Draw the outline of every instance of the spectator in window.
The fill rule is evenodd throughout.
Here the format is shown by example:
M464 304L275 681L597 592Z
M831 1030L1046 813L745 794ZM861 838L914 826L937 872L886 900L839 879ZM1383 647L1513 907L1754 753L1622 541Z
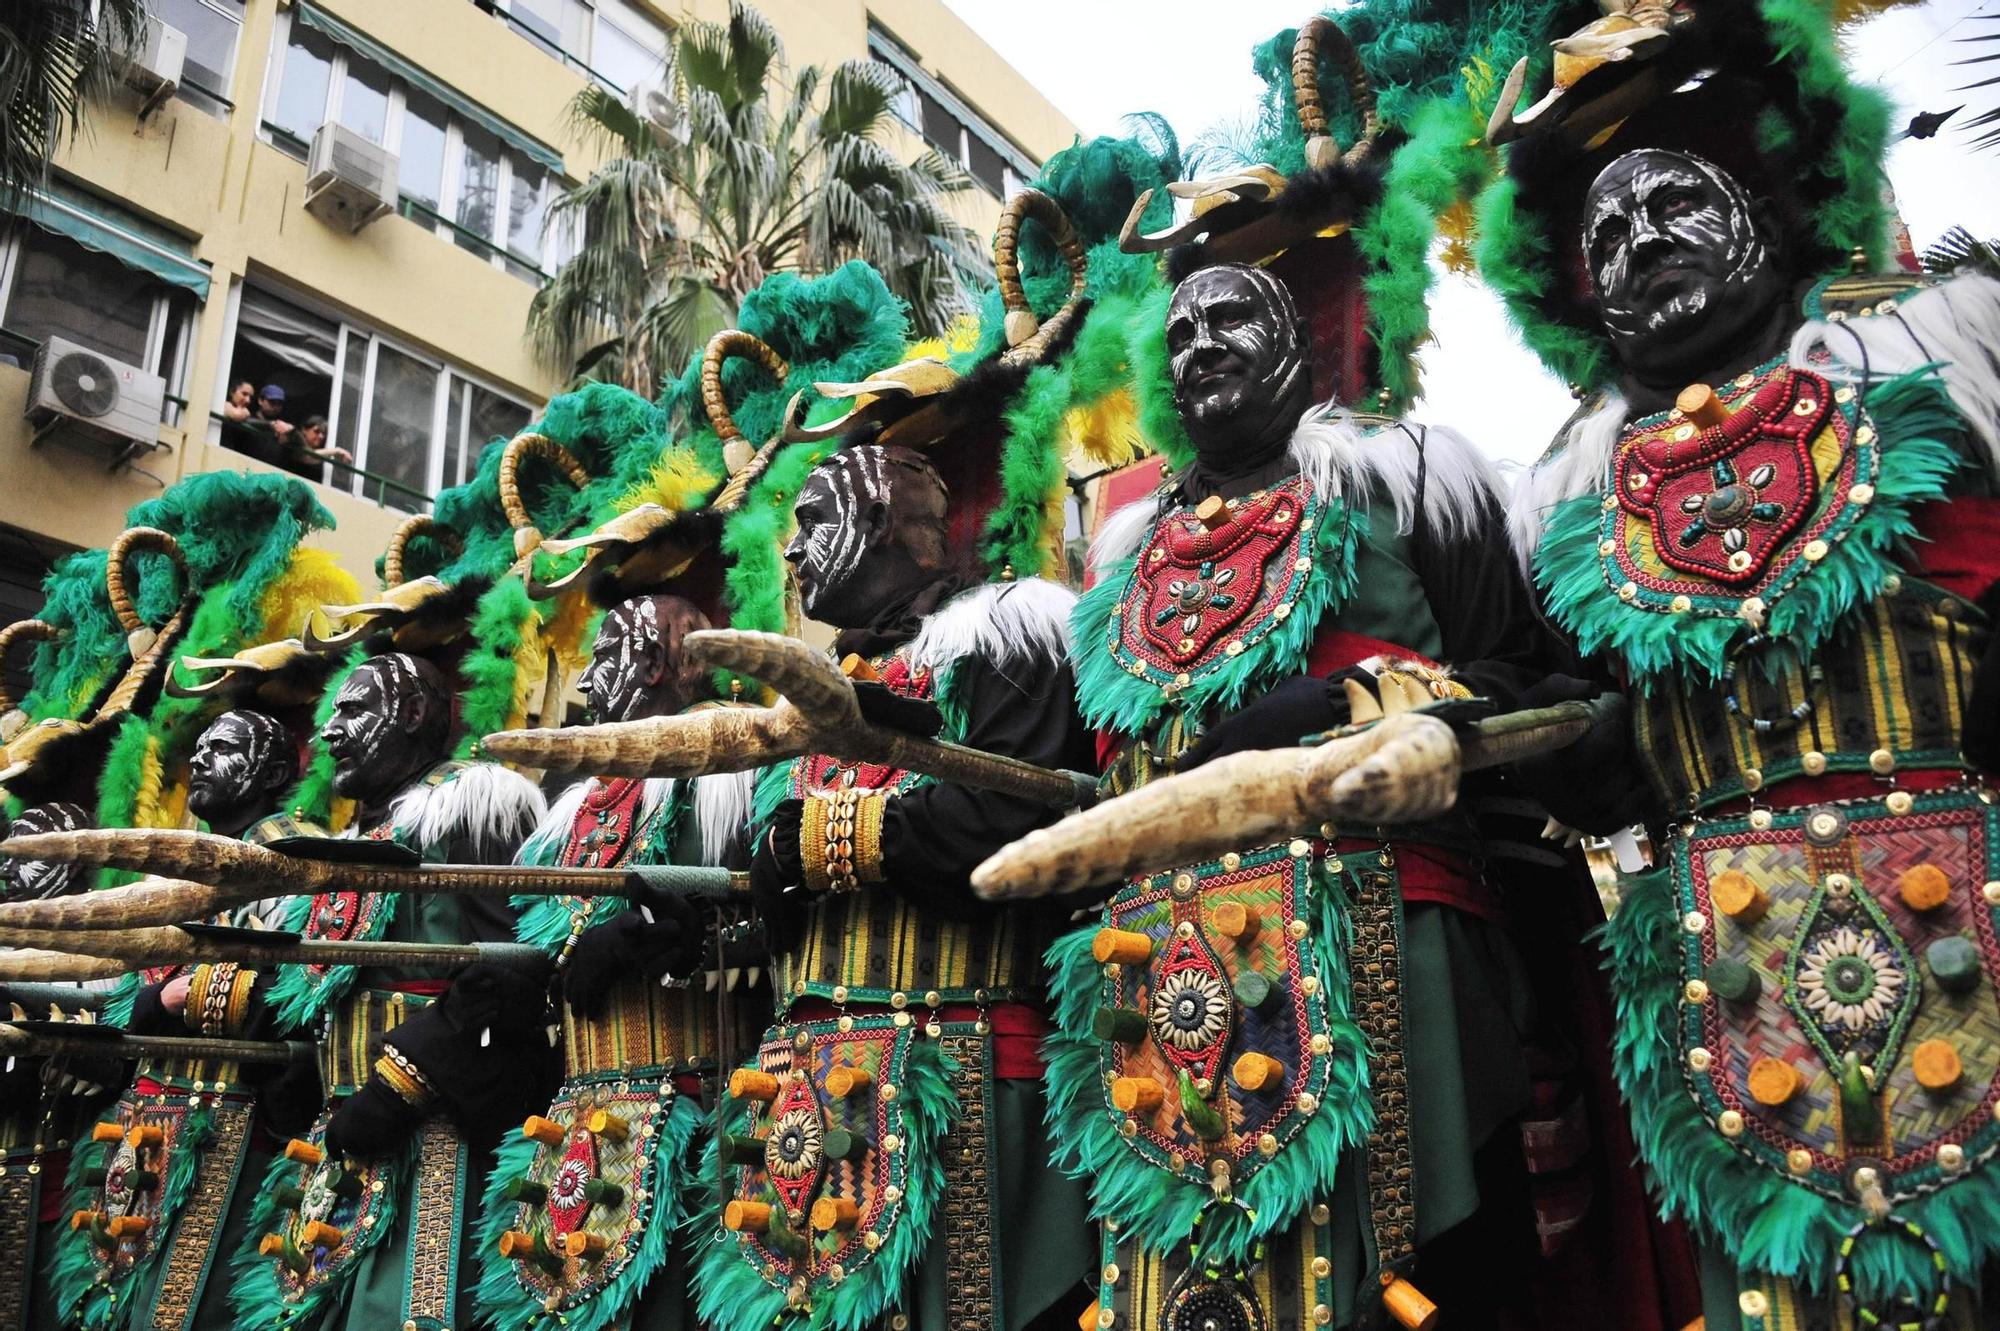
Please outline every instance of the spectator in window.
M249 420L252 414L255 394L253 383L246 379L234 384L221 411L224 421L240 424Z
M353 463L352 455L345 449L327 444L327 422L325 416L315 415L310 417L299 426L294 439L296 447L312 458L349 464Z
M286 440L296 428L283 418L286 396L284 389L278 384L267 384L258 392L255 416L252 423L267 428L281 441Z

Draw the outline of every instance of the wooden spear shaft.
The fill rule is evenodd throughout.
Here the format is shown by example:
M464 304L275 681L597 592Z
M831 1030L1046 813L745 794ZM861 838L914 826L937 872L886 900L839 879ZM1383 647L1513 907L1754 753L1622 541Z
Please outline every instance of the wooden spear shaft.
M0 1054L11 1056L56 1056L206 1060L266 1064L287 1064L311 1055L312 1045L301 1042L264 1041L200 1037L120 1035L113 1039L105 1036L67 1035L49 1029L26 1030L11 1024L0 1023Z
M226 962L259 967L290 963L390 967L451 966L481 960L527 965L546 961L546 953L532 945L497 943L438 944L384 941L319 941L281 934L267 941L244 938L234 932L228 936L212 936L173 926L124 929L82 930L66 933L61 940L68 951L92 958L114 958L134 967ZM33 947L50 940L47 931L0 926L0 945ZM0 952L0 966L8 955Z

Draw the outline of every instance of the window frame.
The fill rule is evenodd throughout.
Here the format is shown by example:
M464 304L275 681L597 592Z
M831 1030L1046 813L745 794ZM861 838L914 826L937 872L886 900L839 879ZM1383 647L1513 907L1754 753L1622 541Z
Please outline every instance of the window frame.
M352 448L354 463L325 484L337 491L393 511L403 511L370 496L371 474L372 416L379 349L385 347L437 372L430 410L430 432L424 471L425 502L433 502L440 490L463 482L443 475L454 442L447 437L451 393L472 386L520 407L532 421L540 406L445 357L352 318L324 302L261 276L251 280L237 279L231 286L226 346L218 384L233 377L232 359L238 336L237 319L244 290L253 289L333 324L334 351L326 412L329 440L342 440L346 405L342 397L349 357L358 347L364 358ZM211 416L210 443L219 444L221 432ZM465 461L468 468L476 466L476 454Z
M950 158L982 189L992 195L994 189L973 171L970 143L977 137L1002 162L1001 200L1011 195L1022 181L1031 180L1038 174L1041 166L989 118L982 114L947 80L926 70L916 52L870 13L867 22L867 49L869 58L890 68L903 82L903 93L909 96L915 120L904 114L901 94L892 105L895 116L919 140ZM927 96L958 124L958 141L955 150L933 140L923 126L922 96Z
M392 71L376 70L388 79L389 89L381 146L398 157L397 213L451 245L462 233L480 246L471 252L492 267L536 285L546 282L570 255L557 232L544 230L542 255L534 260L513 250L509 244L510 192L513 177L511 151L504 143L499 146L500 178L496 187L493 234L485 235L460 225L455 219L457 192L462 166L464 119L446 105L444 155L436 207L402 191L400 177L401 150L407 102L407 84ZM279 12L273 25L273 48L257 132L259 140L291 155L285 144L296 141L291 132L273 121L281 94L294 16L290 9ZM339 122L350 63L358 58L343 43L327 40L333 53L320 123ZM568 179L550 170L556 190L570 187Z
M159 376L166 384L162 424L178 427L182 420L194 325L202 304L190 294L186 305L176 317L173 300L175 287L135 273L135 279L147 282L154 288L140 369ZM82 249L76 242L24 222L11 233L0 237L0 328L10 338L40 345L40 340L13 331L8 322L22 248L31 236L41 236ZM171 364L161 365L169 328L177 320L179 325ZM113 360L120 359L109 352L100 352Z
M579 25L585 49L576 52L560 41L553 43L514 13L515 0L472 0L479 7L505 23L507 27L564 65L578 70L618 97L629 96L635 89L617 84L595 65L598 22L607 22L629 39L648 47L656 44L647 37L634 32L631 24L620 22L603 0L564 0L565 31L570 10L582 10L587 20ZM657 49L664 64L677 28L673 23L627 2L616 7L630 13L635 22L657 35Z
M226 69L222 71L222 88L212 88L182 78L174 96L208 114L227 119L236 106L233 98L234 86L242 53L243 31L247 20L248 0L241 0L244 12L238 13L216 0L186 0L233 23L236 29L236 38L231 47ZM163 24L168 20L159 14L155 4L148 0L146 11L149 17L158 17Z

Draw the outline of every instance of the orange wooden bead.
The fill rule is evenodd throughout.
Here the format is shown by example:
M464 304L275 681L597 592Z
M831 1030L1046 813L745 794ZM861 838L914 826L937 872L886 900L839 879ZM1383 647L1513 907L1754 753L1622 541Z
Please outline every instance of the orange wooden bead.
M1913 911L1928 912L1944 905L1949 900L1951 885L1945 873L1934 864L1922 863L1905 870L1898 878L1898 891L1903 902Z
M1438 1325L1439 1311L1436 1305L1406 1280L1392 1277L1383 1287L1382 1297L1385 1308L1405 1331L1431 1331Z
M330 1250L338 1248L344 1241L344 1233L341 1229L321 1221L313 1221L306 1224L301 1233L302 1246L309 1248L324 1248Z
M1231 506L1227 500L1217 495L1211 495L1197 506L1195 515L1207 530L1214 531L1228 525L1232 517Z
M1113 1105L1122 1112L1151 1112L1164 1103L1166 1091L1160 1082L1151 1077L1119 1077L1112 1082L1111 1095Z
M1253 1051L1242 1055L1233 1063L1232 1076L1239 1087L1247 1091L1255 1092L1274 1088L1283 1083L1285 1075L1285 1068L1282 1062L1267 1055Z
M1239 902L1230 901L1221 903L1215 907L1213 914L1214 925L1218 932L1240 944L1246 944L1255 939L1261 927L1261 915L1256 909Z
M1928 1091L1941 1092L1954 1088L1962 1078L1963 1070L1960 1058L1952 1044L1942 1039L1929 1039L1918 1044L1912 1052L1912 1067L1918 1083Z
M1788 1103L1803 1087L1804 1077L1792 1064L1777 1058L1761 1057L1752 1062L1748 1075L1748 1084L1752 1097L1761 1105L1774 1108Z
M73 1212L70 1223L72 1230L87 1229L93 1227L101 1221L103 1213L93 1210L84 1209Z
M259 1254L266 1257L274 1257L281 1256L285 1250L286 1240L278 1233L267 1233L259 1240L258 1249Z
M769 1204L742 1200L732 1200L724 1207L723 1220L724 1229L734 1232L763 1233L769 1231L772 1209Z
M604 1235L576 1229L564 1237L563 1250L568 1257L592 1260L601 1259L609 1247L608 1241Z
M832 1069L827 1075L825 1086L828 1093L838 1099L854 1095L867 1088L872 1082L872 1074L865 1068L844 1065Z
M1676 405L1688 418L1701 428L1713 428L1726 422L1730 414L1726 406L1710 385L1696 383L1685 388L1677 395Z
M524 1123L521 1130L523 1137L533 1140L545 1146L554 1147L561 1145L567 1137L567 1130L560 1124L541 1116L531 1115Z
M833 1197L822 1197L814 1202L810 1212L810 1223L815 1231L828 1232L838 1228L852 1228L859 1222L859 1206L849 1199Z
M500 1235L496 1245L502 1257L509 1260L524 1259L532 1255L535 1250L534 1237L529 1233L518 1230L509 1230Z
M124 1136L124 1129L117 1123L102 1122L95 1124L92 1130L92 1142L113 1142L122 1140Z
M283 1153L285 1158L296 1163L310 1166L319 1164L324 1158L324 1151L318 1146L302 1139L293 1138L286 1145Z
M1146 934L1109 928L1100 928L1093 939L1092 952L1094 959L1101 964L1115 963L1125 965L1143 964L1152 956L1153 940Z
M773 1074L756 1069L738 1069L731 1073L729 1087L730 1095L735 1098L759 1101L768 1103L776 1099L780 1091L779 1079Z
M594 1137L600 1137L615 1143L625 1141L629 1133L629 1123L621 1116L607 1110L600 1109L591 1112L586 1119L585 1127Z
M155 1149L164 1143L164 1131L158 1125L142 1124L133 1126L126 1134L126 1140L135 1149Z
M1099 1320L1101 1307L1101 1301L1095 1301L1078 1317L1077 1324L1079 1331L1101 1331Z
M1717 910L1740 926L1749 926L1760 920L1769 909L1770 902L1766 893L1752 882L1747 875L1737 870L1726 870L1715 877L1710 886L1711 899Z

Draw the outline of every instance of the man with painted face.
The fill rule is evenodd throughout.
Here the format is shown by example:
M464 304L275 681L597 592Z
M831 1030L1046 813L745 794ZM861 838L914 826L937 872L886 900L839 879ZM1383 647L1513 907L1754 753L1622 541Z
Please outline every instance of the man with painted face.
M1526 986L1480 829L1460 813L1417 828L1324 828L1322 838L1240 851L1120 886L1100 919L1051 951L1058 991L1092 996L1064 1010L1049 1062L1059 1160L1092 1181L1109 1263L1100 1306L1122 1326L1352 1324L1434 1301L1452 1327L1492 1326L1518 1306L1534 1241L1516 1120L1528 1101ZM1125 791L1243 750L1293 747L1303 737L1376 715L1376 693L1488 699L1505 708L1540 672L1544 646L1506 552L1498 492L1484 460L1454 432L1312 404L1303 328L1287 287L1264 268L1226 264L1196 269L1175 288L1165 316L1163 366L1191 452L1153 497L1113 514L1091 552L1097 575L1072 624L1080 708L1099 732L1106 790ZM1351 976L1337 938L1353 932L1352 954L1381 961Z
M1999 603L2000 476L2000 285L1984 278L1841 272L1789 180L1748 181L1693 153L1651 144L1613 152L1583 188L1575 238L1617 383L1590 402L1525 482L1516 537L1556 622L1626 688L1632 717L1579 752L1524 772L1560 818L1594 833L1647 823L1654 867L1621 876L1622 907L1605 934L1625 1024L1617 1067L1642 1153L1669 1210L1696 1225L1708 1323L1936 1318L1972 1297L2000 1247L1947 1237L1996 1185L1971 1134L1990 1130L1991 1069L1962 1060L1987 1013L2000 950L1936 940L1982 937L1997 864L1949 857L1946 845L1990 844L2000 680L1990 620ZM1994 1316L1990 1295L1965 1323Z
M1037 1045L1047 1028L1039 959L1060 918L1045 907L1005 909L976 901L969 872L990 853L1055 816L1055 811L1003 795L930 781L866 761L820 754L762 774L751 884L773 953L781 1022L763 1037L762 1070L821 1046L841 1064L877 1069L871 1083L827 1081L850 1094L838 1121L875 1103L889 1131L870 1142L819 1138L806 1082L774 1103L765 1170L786 1201L756 1241L777 1248L788 1234L827 1232L845 1245L860 1224L884 1268L866 1275L913 1328L1000 1331L1070 1322L1086 1238L1081 1191L1048 1166ZM972 585L946 542L950 493L925 452L855 439L813 470L796 499L797 533L785 549L807 614L837 629L834 652L853 659L864 712L878 721L1052 767L1077 768L1090 760L1063 648L1071 593L1036 577ZM705 1263L702 1313L733 1331L769 1314L761 1301L723 1312L725 1302L757 1268L734 1253ZM846 1221L832 1168L893 1186L890 1205ZM906 1169L914 1207L897 1208ZM924 1184L934 1168L943 1177L943 1196ZM732 1205L722 1222L741 1226L745 1212ZM743 1084L761 1095L763 1070Z
M61 896L83 887L82 874L71 864L36 861L0 860L0 900L13 901ZM64 800L30 806L14 819L9 830L10 835L78 830L89 826L89 816L81 806Z
M699 980L714 913L664 889L630 898L547 897L522 912L518 939L547 949L562 977L564 1084L536 1109L542 1120L581 1131L594 1112L618 1115L625 1139L646 1144L642 1151L593 1153L582 1175L563 1153L542 1152L530 1136L503 1148L486 1188L480 1295L483 1313L493 1325L515 1325L555 1300L571 1327L674 1331L690 1323L685 1268L674 1236L685 1216L678 1199L683 1180L699 1167L694 1148L706 1105L714 1101L719 1022L738 1004L746 1013L768 1008L747 993L725 992L742 975L722 958L708 958L725 975L710 989ZM588 778L565 789L517 856L517 863L581 868L699 865L740 867L745 863L751 777L746 771L687 780ZM685 635L711 626L697 605L677 595L656 593L627 598L606 610L579 685L597 722L621 722L715 707L713 674L690 664L681 650ZM576 1230L575 1196L584 1188L653 1194L646 1206L593 1225L634 1255L629 1263L550 1267L502 1236L540 1227L544 1252ZM523 1218L523 1187L546 1191L545 1213Z
M421 1251L447 1263L469 1235L452 1231L472 1219L454 1180L544 1099L556 1075L544 1023L546 976L483 960L447 976L417 968L281 965L267 995L280 1029L320 1030L322 1100L315 1119L278 1126L303 1133L273 1165L248 1228L251 1250L238 1255L232 1298L240 1327L267 1326L337 1296L345 1327L401 1324L419 1307L450 1308L470 1291L449 1287ZM400 843L430 862L505 864L547 807L531 782L498 764L450 760L455 708L444 670L424 657L389 651L366 659L341 683L318 739L332 762L332 789L357 805L347 837ZM287 926L309 938L467 943L513 941L514 913L503 900L470 896L336 891L294 900ZM397 1208L393 1226L366 1219L389 1198ZM302 1241L323 1250L318 1259L297 1261Z

